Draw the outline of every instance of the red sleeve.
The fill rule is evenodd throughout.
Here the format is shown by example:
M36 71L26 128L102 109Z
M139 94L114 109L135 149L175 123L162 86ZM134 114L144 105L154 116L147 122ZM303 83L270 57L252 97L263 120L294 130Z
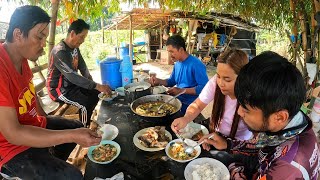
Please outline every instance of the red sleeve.
M4 68L4 64L0 65L0 106L15 107L10 91L10 80L9 75L8 75L6 70Z

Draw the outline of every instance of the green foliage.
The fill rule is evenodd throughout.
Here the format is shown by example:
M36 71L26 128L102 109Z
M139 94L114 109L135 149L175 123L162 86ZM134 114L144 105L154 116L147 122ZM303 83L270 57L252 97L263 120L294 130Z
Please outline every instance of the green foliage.
M116 36L116 32L114 31L105 31L105 43L103 43L102 38L102 31L97 31L93 32L89 32L87 38L86 38L84 43L80 46L80 50L83 57L89 69L95 69L99 67L95 64L97 60L103 60L105 57L110 56L116 56L116 53L115 48L117 45ZM129 43L129 31L121 30L123 31L118 31L118 44L120 45L121 42ZM41 56L39 59L39 64L43 64L48 62L48 45L45 49L46 53L46 55ZM66 34L57 34L56 36L56 40L55 44L59 43L60 41L66 37ZM135 38L144 37L144 31L134 31L134 36ZM140 59L145 60L145 57L141 55L142 56L139 56ZM135 52L139 49L135 48Z
M173 10L175 9L194 12L195 11L201 14L205 14L210 11L228 13L239 16L251 22L257 23L261 26L269 28L276 28L280 29L282 28L291 29L290 24L292 24L292 13L290 9L290 0L192 0L194 1L186 0L158 0L158 1L163 9L169 9ZM59 18L80 18L88 20L92 22L98 18L98 17L105 16L110 13L119 12L121 3L131 3L135 2L139 5L146 5L150 0L62 0L59 9ZM297 10L304 9L310 20L310 15L312 11L312 1L297 0ZM37 4L48 10L50 6L50 1L28 0L30 3ZM106 6L109 11L102 11Z
M278 53L287 58L290 56L288 53L289 42L288 39L284 33L280 33L275 31L267 30L263 30L257 33L257 44L256 48L257 50L257 54L259 54L264 51L270 51L270 50Z

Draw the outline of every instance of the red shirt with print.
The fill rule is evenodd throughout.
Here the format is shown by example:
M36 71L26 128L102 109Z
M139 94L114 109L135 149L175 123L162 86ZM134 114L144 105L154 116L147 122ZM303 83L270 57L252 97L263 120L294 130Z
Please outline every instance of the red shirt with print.
M15 68L8 54L4 48L3 44L0 44L0 106L14 108L16 111L19 123L23 125L29 125L41 127L46 128L46 118L42 116L38 116L36 110L36 94L34 86L32 79L33 75L28 63L27 59L23 60L22 65L22 73L20 74ZM0 167L11 159L16 155L26 150L31 147L23 146L19 146L9 143L2 134L0 131ZM0 121L1 124L1 118Z

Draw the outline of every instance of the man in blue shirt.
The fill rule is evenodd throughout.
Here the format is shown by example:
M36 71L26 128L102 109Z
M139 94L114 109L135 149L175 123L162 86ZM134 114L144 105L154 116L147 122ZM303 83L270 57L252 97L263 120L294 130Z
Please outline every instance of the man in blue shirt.
M174 96L185 90L187 91L177 98L182 102L182 108L181 110L184 115L187 108L198 96L208 81L208 78L205 65L197 58L191 55L186 52L185 44L185 40L181 36L177 35L172 35L174 36L169 37L166 44L167 46L167 50L170 54L173 61L175 61L174 67L171 75L169 79L165 79L165 80L154 77L150 77L150 82L153 86L160 85L171 87L167 92L169 94Z

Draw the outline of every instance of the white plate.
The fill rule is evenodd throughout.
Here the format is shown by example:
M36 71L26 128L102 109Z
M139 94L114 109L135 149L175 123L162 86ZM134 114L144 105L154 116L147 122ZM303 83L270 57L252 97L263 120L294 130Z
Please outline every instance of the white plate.
M102 136L102 140L114 140L117 136L119 132L118 128L116 126L109 124L105 124L99 129L103 132Z
M133 138L133 142L135 145L135 146L144 151L148 151L151 152L163 150L166 147L158 148L148 148L142 145L139 140L138 137L139 137L143 134L146 133L147 130L153 127L148 127L150 128L145 128L139 131L135 134ZM173 140L172 139L172 135L166 130L165 131L165 136L169 137L169 141Z
M186 127L179 131L181 132L180 135L185 138L191 139L193 135L194 135L201 130L202 130L203 134L205 135L209 134L209 133L208 129L204 126L200 124L192 122L188 123Z
M112 91L112 97L108 98L103 98L104 93L102 91L98 96L101 101L102 100L107 101L111 101L118 96L118 92L114 91Z
M212 171L217 172L218 177L212 179L215 180L228 180L230 179L230 175L228 170L226 166L221 162L215 159L211 158L199 158L190 162L186 167L184 171L184 175L186 180L194 180L193 177L192 173L195 169L196 168L195 165L203 165L206 163L213 167Z
M165 149L165 151L168 157L173 160L179 162L183 163L191 161L196 158L201 154L201 149L199 145L194 148L197 152L196 156L190 159L186 160L179 160L172 157L169 153L169 148L172 143L178 142L182 142L181 139L175 139L168 143ZM192 141L191 139L190 141Z
M45 95L47 96L41 97L40 102L41 105L46 114L48 114L56 110L59 106L59 102L56 102L52 100L51 99L49 96L50 95Z
M89 147L88 152L87 154L89 159L93 162L99 164L107 164L111 162L118 157L121 151L120 145L116 142L107 140L102 140L104 141L101 141L100 145L101 145L110 144L116 147L117 151L117 153L111 160L103 162L100 162L93 159L92 154L93 150L98 146L99 146L99 145L95 146L93 146Z
M164 93L169 89L163 86L156 86L152 88L152 94L156 95L154 94L160 94Z

